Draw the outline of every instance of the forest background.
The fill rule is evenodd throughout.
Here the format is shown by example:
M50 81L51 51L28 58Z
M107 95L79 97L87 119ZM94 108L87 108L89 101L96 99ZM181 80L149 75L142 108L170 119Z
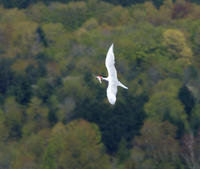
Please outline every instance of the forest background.
M0 138L0 169L154 169L195 169L200 168L200 18L200 7L198 0L185 1L181 0L154 0L150 1L142 0L91 0L81 1L59 0L0 0ZM100 74L106 76L107 72L104 63L107 50L113 42L119 79L130 88L126 90L119 89L116 105L112 107L108 102L106 96L106 83L100 85L95 77Z

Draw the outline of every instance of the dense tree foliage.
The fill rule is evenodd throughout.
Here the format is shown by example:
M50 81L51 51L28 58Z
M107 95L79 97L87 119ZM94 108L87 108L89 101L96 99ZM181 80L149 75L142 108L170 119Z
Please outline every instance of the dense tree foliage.
M48 4L52 2L56 2L67 3L75 1L78 1L76 0L14 0L16 1L8 0L0 0L0 3L4 5L7 8L17 7L20 8L25 8L32 4L39 2L42 2ZM119 5L126 6L139 3L143 3L148 1L152 1L153 4L158 8L163 4L165 0L101 0L99 1L103 1L114 4L115 5ZM197 0L187 0L191 2L199 3L199 1ZM88 1L86 0L81 0L84 1Z
M174 138L175 136L176 131L173 125L172 125L167 122L154 122L150 120L146 120L143 127L141 130L141 136L136 137L134 143L134 147L131 151L131 156L130 160L127 165L130 166L136 165L135 166L134 168L140 168L142 164L142 168L168 168L173 169L182 167L178 165L180 160L178 155L179 151L179 146L177 140Z
M66 0L30 0L0 0L0 52L0 168L7 169L80 169L166 169L189 169L199 168L200 146L200 63L200 7L197 1L173 0L156 0L152 1L138 0L107 0L103 1L99 0L76 1ZM99 84L95 76L99 74L106 76L105 57L107 49L113 42L119 79L128 86L128 90L118 89L117 103L113 106L108 103L106 96L106 83Z

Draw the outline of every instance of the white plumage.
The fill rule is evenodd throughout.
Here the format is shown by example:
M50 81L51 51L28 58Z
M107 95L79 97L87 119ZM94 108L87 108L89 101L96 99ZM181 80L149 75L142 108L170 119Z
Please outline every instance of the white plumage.
M105 78L101 76L97 76L97 78L101 84L101 80L103 80L108 81L107 96L108 100L110 103L110 104L114 105L116 101L117 88L118 86L122 87L126 89L129 89L119 81L117 77L117 72L115 66L115 58L113 50L113 44L112 44L109 49L107 53L105 63L108 73L108 77L106 78Z

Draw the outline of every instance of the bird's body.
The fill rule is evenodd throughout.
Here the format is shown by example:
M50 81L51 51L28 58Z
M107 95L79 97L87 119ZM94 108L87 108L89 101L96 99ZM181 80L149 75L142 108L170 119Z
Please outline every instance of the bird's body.
M97 76L97 77L101 84L101 80L109 81L108 82L107 95L108 100L110 103L110 104L114 105L116 101L117 88L118 86L122 87L126 89L129 89L119 81L117 77L117 72L115 66L115 59L113 49L113 44L112 44L109 49L107 53L105 63L108 73L108 77L106 78L105 78L101 76Z

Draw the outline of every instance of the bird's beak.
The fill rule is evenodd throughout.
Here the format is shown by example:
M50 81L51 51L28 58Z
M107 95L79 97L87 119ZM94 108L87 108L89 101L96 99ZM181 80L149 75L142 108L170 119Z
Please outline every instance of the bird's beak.
M95 77L99 80L100 83L102 83L101 78L98 76Z

